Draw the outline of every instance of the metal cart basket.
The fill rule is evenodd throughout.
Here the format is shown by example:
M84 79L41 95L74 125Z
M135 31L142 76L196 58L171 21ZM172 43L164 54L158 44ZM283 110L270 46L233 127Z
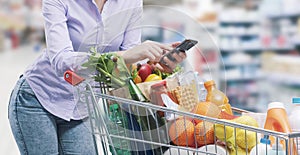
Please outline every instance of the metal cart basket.
M212 142L207 135L210 129L216 129L216 124L223 125L224 129L224 138L228 137L227 127L233 128L234 143L242 139L245 143L245 149L249 151L250 140L242 136L237 136L237 130L242 130L245 135L249 133L255 134L255 140L256 145L263 136L273 137L277 143L282 143L285 154L297 154L298 146L299 133L294 133L290 134L277 132L249 126L235 123L224 120L166 108L149 103L135 101L110 95L107 87L103 83L96 87L91 85L87 82L81 82L81 89L78 88L78 92L81 102L88 104L88 108L91 125L91 131L94 137L94 141L99 154L111 154L116 155L125 154L179 154L200 155L205 154L214 155L233 154L238 155L249 154L250 151L240 152L237 145L231 145L236 150L233 152L227 151L222 153L218 148L220 143L216 136L217 132L211 132L214 134ZM204 126L200 130L196 126L192 125L193 136L187 136L188 132L181 131L187 131L193 119L202 120ZM181 122L177 119L176 121L167 121L162 117L158 115L158 112L163 112L180 118ZM148 130L144 130L135 123L143 119ZM232 108L234 112L241 114L249 112L236 108ZM174 132L169 132L169 128L175 124L175 137L181 137L174 139ZM201 139L203 143L201 145L203 149L199 149L200 146L196 139ZM73 76L73 80L76 84L83 80L78 81ZM72 75L67 73L65 79L72 77ZM209 148L204 144L209 144L216 147ZM223 142L224 149L228 144ZM279 148L275 154L280 154ZM212 124L211 128L205 127ZM180 143L181 146L175 145ZM182 141L182 137L186 138ZM180 141L179 143L173 141ZM267 151L265 154L269 154Z

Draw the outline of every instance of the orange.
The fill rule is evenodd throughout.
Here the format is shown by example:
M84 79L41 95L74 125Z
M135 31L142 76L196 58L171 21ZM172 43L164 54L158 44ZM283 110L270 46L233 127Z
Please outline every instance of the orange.
M195 139L199 147L200 146L206 145L210 144L213 144L215 139L214 135L214 131L213 124L209 122L203 122L203 121L199 123L195 126L195 135L196 139Z
M213 103L209 102L199 102L193 110L192 112L196 114L197 114L210 117L217 118L219 115L221 111L221 110L218 106ZM193 119L193 121L197 124L203 121L198 119Z
M135 85L136 84L143 82L142 81L141 77L138 75L134 78Z
M231 114L226 113L228 112L222 111L221 111L218 117L220 119L225 119L230 120L240 117L238 116L233 115Z
M191 121L187 119L181 119L183 118L179 119L178 119L172 123L169 129L169 135L171 140L175 145L182 146L195 146L194 130L195 126L194 125Z

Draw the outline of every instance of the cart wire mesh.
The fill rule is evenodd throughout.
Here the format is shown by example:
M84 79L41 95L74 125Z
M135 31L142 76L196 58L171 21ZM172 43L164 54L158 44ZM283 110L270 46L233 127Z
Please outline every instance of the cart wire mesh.
M264 136L272 137L273 142L283 144L283 150L284 154L297 154L300 133L284 133L267 130L220 119L204 116L182 111L175 110L145 102L140 102L128 99L110 95L110 91L105 84L95 87L86 82L80 84L85 86L85 90L78 91L82 103L86 103L88 106L90 121L92 127L91 131L94 137L94 141L98 150L102 150L104 154L111 154L115 155L124 154L171 154L197 154L202 155L206 154L215 155L222 154L235 155L250 154L251 148L259 143L259 140ZM233 143L221 142L216 135L221 133L212 132L221 125L223 128L223 139L233 136ZM171 121L167 121L162 117L157 114L159 112L167 113L179 119ZM240 146L237 145L237 141L244 141L244 149L249 151L240 151ZM234 112L240 114L248 111L232 107ZM191 120L201 120L202 126L200 127L194 124ZM139 124L142 119L146 124L145 130ZM221 144L226 151L220 153L218 148ZM280 154L279 146L278 144L274 154ZM233 135L228 135L228 130L233 130ZM253 134L252 139L249 138L248 134ZM242 129L242 134L236 131ZM210 143L214 147L208 147ZM188 131L192 131L192 136ZM259 150L255 150L257 155ZM227 149L231 146L231 150ZM267 150L265 153L268 154Z

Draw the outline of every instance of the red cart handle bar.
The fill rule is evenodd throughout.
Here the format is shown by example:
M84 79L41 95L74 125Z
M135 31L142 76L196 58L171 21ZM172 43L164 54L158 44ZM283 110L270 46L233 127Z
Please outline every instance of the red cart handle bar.
M78 85L80 83L85 80L85 79L81 77L72 71L71 70L67 70L64 74L64 79L69 83L74 86Z

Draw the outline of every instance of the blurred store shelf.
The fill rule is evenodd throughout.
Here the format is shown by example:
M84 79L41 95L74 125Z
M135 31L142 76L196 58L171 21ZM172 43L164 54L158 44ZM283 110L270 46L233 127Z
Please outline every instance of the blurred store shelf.
M224 52L232 53L233 52L241 52L239 51L248 52L256 52L271 51L289 51L295 49L295 47L293 46L287 46L285 47L272 47L264 48L260 47L244 48L221 48L221 51Z
M298 13L293 13L285 14L271 15L267 17L271 19L273 20L284 19L284 18L295 19L300 17L300 12Z
M257 75L253 76L235 76L237 77L233 76L233 77L228 76L224 78L221 78L221 81L232 82L234 81L239 82L252 81L261 80L265 77L262 75Z
M261 64L260 60L256 60L248 62L243 62L229 61L224 61L224 63L220 63L221 66L227 67L242 66L256 66L261 65Z
M287 74L279 73L275 73L271 72L273 73L266 73L266 78L272 82L279 84L295 87L300 87L300 76L298 75Z

